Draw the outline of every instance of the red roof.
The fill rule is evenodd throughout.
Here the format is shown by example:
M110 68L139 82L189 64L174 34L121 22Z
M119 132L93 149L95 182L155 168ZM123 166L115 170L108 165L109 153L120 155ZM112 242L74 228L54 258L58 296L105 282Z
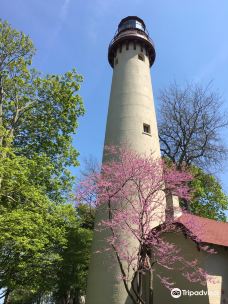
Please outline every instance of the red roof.
M219 222L215 220L205 218L190 214L184 214L177 218L175 222L180 223L185 227L202 242L214 244L222 246L228 247L228 223L223 222Z

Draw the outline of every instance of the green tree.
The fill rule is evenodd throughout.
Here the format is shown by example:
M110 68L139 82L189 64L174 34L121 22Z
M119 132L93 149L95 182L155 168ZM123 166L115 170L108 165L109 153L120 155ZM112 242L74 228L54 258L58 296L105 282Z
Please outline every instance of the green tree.
M194 214L213 219L221 221L226 221L226 216L224 211L228 209L228 196L224 193L220 184L214 176L206 173L203 170L196 167L192 167L191 171L194 177L190 185L193 194L192 201L190 205L190 211Z
M91 252L91 245L94 225L95 209L87 204L79 204L76 208L76 212L77 224L68 228L67 235L68 245L63 251L61 256L62 258L59 269L58 274L58 278L56 281L56 286L53 293L53 298L54 302L60 304L70 302L78 304L80 296L85 295L86 291L88 270Z
M72 136L76 131L78 124L78 117L84 114L84 106L81 98L77 93L82 81L82 76L77 74L75 69L62 75L43 75L31 67L35 49L31 40L27 35L14 29L6 22L0 21L0 231L0 289L4 291L0 297L5 297L5 303L10 303L10 297L14 303L39 303L40 297L48 295L56 288L60 269L64 260L64 254L69 251L74 252L71 246L70 231L74 231L79 239L80 231L79 217L75 215L75 208L71 205L66 203L70 195L73 183L73 178L67 167L78 165L77 157L79 152L72 146Z
M45 193L45 189L37 184L37 180L32 178L38 171L44 175L50 169L40 166L39 162L27 158L23 156L16 155L8 148L1 148L1 152L7 149L7 156L0 158L0 173L2 178L2 182L0 196L0 229L1 233L0 238L0 288L6 288L6 293L8 297L9 292L26 287L27 291L34 293L43 288L46 290L51 289L51 285L56 275L55 274L61 260L61 253L67 245L67 231L76 220L74 208L70 205L57 205L52 202Z
M83 205L86 208L79 208L83 210L83 216L79 216L78 207L73 211L76 212L70 222L70 225L64 227L66 244L59 252L59 260L53 265L47 269L47 273L41 273L46 276L43 284L39 284L39 288L30 289L28 284L24 284L23 288L18 288L12 293L11 298L15 304L20 304L43 303L47 297L49 302L51 301L61 304L70 302L78 304L80 296L85 295L89 262L90 258L91 246L93 231L89 228L82 228L85 226L90 226L91 220L88 216L84 217L85 213L90 213L87 207Z
M80 219L82 229L83 228L84 228L92 230L94 229L95 217L95 207L92 207L92 206L85 203L85 204L80 203L76 208L78 215Z
M77 159L78 153L76 149L72 146L72 134L75 133L78 125L78 117L84 114L84 106L81 98L77 93L80 87L82 80L82 76L78 75L75 69L62 75L43 75L31 67L32 58L35 52L33 44L29 37L22 33L15 30L6 22L0 22L0 135L0 146L13 145L16 154L25 156L31 159L37 155L45 155L52 167L51 179L47 179L42 182L46 187L47 192L50 198L56 201L62 201L65 195L69 193L72 185L72 177L67 167L72 165L74 166L78 165Z
M68 246L64 250L62 254L62 260L60 265L56 287L53 296L55 303L66 303L70 302L77 304L79 303L79 297L85 295L86 291L87 278L89 262L90 258L91 246L93 231L89 229L75 227L71 227L68 231L67 240L68 238Z

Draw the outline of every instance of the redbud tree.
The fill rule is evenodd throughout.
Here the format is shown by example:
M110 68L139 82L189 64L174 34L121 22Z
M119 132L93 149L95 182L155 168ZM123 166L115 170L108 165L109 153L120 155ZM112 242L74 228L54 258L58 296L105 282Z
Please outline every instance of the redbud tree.
M106 217L96 224L96 229L101 230L105 229L109 231L108 235L106 239L107 246L104 250L112 250L120 267L121 279L129 296L134 304L138 303L145 304L145 298L143 294L143 283L146 273L153 274L156 264L168 270L177 270L178 264L184 277L191 282L205 282L206 271L199 267L197 260L188 261L181 254L181 250L177 245L170 242L163 237L165 232L177 232L179 228L175 223L175 219L169 214L169 210L165 209L165 199L167 195L174 195L189 201L190 196L189 189L187 185L192 177L188 172L179 171L173 166L168 166L160 159L155 159L153 155L148 156L139 154L126 148L114 147L107 147L105 153L105 161L102 166L100 172L92 172L83 180L79 184L76 197L77 201L94 205L99 209L106 209ZM171 290L175 282L169 277L162 276L158 273L157 275L163 285ZM208 249L202 246L203 251ZM153 292L151 289L151 301Z

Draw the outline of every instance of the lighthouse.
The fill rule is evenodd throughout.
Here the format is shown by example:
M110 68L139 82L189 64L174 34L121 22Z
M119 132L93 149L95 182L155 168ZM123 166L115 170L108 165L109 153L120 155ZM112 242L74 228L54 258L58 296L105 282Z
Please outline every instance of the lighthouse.
M154 62L155 58L155 50L154 45L149 35L143 20L136 16L128 16L119 23L117 31L108 48L108 59L109 63L113 69L113 74L108 113L104 146L108 146L112 145L119 146L126 145L137 152L148 155L152 155L156 158L160 158L160 150L156 117L155 112L150 69ZM92 248L92 256L89 271L87 297L86 304L130 304L132 303L127 294L122 281L117 278L120 271L115 256L110 251L104 252L106 233L95 229ZM98 222L107 215L101 209L97 211L95 228ZM105 162L105 156L102 161Z
M143 20L135 16L130 16L120 21L117 32L109 46L108 55L108 59L110 64L113 69L113 74L107 121L105 140L105 145L128 145L138 152L149 153L153 153L156 157L160 157L160 151L157 126L154 105L150 69L154 62L155 58L155 50L153 42L150 38Z

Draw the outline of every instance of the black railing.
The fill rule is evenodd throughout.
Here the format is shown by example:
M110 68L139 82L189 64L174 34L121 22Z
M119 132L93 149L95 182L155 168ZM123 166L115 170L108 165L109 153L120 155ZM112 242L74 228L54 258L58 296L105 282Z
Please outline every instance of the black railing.
M154 45L153 41L149 36L149 34L147 30L144 31L136 28L135 27L131 27L133 28L130 28L123 30L119 32L117 31L114 37L111 41L109 45L109 49L113 44L114 43L119 39L120 36L121 38L125 36L129 36L129 31L128 33L129 29L132 33L140 34L140 36L145 37L146 37L147 40L153 45ZM124 35L124 32L126 32L126 35Z

